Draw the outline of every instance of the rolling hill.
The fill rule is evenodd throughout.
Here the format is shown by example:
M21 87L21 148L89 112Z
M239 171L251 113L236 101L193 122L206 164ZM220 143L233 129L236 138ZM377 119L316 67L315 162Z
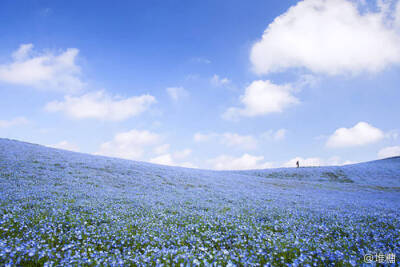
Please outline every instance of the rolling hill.
M247 265L302 265L306 264L329 265L358 265L364 263L364 256L370 253L400 253L400 157L343 166L292 168L238 171L217 171L172 167L65 151L28 143L0 138L0 264L63 265L79 264L100 265Z

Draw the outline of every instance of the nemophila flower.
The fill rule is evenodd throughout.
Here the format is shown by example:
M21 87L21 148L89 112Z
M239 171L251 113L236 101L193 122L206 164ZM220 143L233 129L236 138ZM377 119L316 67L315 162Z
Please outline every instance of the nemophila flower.
M204 264L224 265L231 264L276 266L281 265L302 266L342 264L358 265L362 263L362 255L370 251L391 251L400 253L399 234L399 195L391 192L362 191L359 186L351 188L340 183L319 188L323 191L316 191L312 183L302 188L282 188L285 177L273 181L281 186L271 187L268 183L268 171L256 171L265 177L253 176L251 172L228 172L196 171L104 158L94 158L86 155L55 151L45 148L31 150L23 145L7 155L0 149L0 166L8 166L0 169L0 264L7 264L29 259L32 263L39 262L47 266L76 265L90 264L99 265L155 265L159 266ZM157 174L172 183L166 191L162 180ZM185 190L187 183L196 186L196 190ZM14 171L17 175L5 177L4 173ZM39 163L32 163L30 156L34 157ZM66 168L58 168L53 164L60 164ZM316 175L309 173L310 180ZM24 154L18 153L18 149L23 150Z

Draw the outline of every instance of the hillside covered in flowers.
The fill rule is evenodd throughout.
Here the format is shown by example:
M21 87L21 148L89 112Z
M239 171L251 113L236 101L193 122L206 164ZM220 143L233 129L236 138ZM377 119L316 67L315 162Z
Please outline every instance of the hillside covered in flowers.
M116 266L137 265L170 266L183 265L208 266L243 265L247 266L280 265L356 266L366 263L364 257L369 254L400 255L400 157L344 166L292 168L240 171L214 171L165 166L71 152L0 138L0 265L41 265L50 266L81 265L111 265Z

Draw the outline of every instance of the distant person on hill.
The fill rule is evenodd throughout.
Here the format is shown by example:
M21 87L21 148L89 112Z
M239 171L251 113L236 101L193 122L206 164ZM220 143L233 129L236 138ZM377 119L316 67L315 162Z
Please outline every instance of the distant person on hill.
M299 161L296 162L297 168L299 168Z

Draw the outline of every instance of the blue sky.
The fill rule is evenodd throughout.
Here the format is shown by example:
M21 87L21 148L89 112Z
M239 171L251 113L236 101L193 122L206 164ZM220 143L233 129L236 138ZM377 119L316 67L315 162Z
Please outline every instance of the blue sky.
M398 1L304 0L300 1L106 1L4 1L0 3L1 36L0 51L0 137L16 139L76 151L171 165L216 169L239 169L293 166L298 159L301 165L335 165L400 155L400 89L400 5Z

